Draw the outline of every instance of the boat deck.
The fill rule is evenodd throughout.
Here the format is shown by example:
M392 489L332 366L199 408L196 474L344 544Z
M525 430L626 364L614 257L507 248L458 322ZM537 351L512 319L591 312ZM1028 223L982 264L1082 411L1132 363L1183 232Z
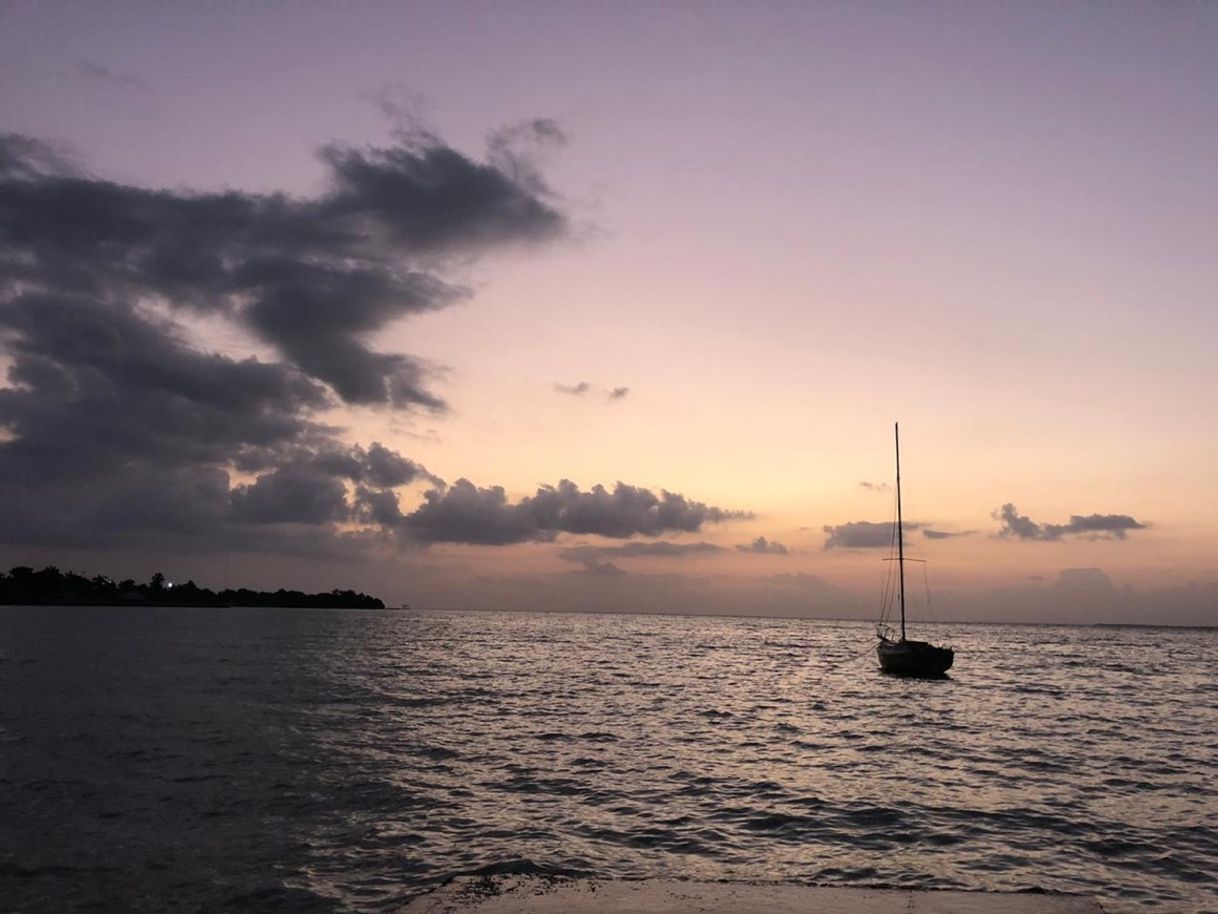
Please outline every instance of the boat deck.
M459 877L436 891L411 902L402 914L670 914L741 914L759 912L770 914L1102 914L1102 908L1092 899L1080 896L1039 893L1014 893L821 887L782 883L692 882L669 880L618 881L507 876Z

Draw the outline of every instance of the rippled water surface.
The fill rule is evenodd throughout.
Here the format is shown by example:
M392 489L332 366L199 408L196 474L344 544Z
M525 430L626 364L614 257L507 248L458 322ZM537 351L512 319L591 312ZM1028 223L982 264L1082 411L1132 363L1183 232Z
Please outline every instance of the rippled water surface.
M608 877L763 878L834 884L1056 890L1094 894L1114 912L1218 910L1218 632L960 625L918 634L953 641L958 659L949 681L911 682L878 674L866 625L836 622L587 615L303 611L0 608L0 898L17 911L96 907L143 911L239 909L389 911L454 874L477 872L593 873Z

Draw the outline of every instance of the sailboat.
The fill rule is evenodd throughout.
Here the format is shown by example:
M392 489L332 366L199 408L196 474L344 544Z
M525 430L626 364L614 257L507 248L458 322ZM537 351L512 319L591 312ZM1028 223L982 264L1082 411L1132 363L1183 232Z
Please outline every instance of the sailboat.
M933 645L927 642L907 639L906 631L905 563L901 506L899 423L894 423L894 430L896 450L896 493L897 503L896 536L898 549L897 558L899 576L900 640L895 640L888 626L881 623L877 631L879 642L876 649L879 662L884 672L897 675L924 678L941 678L952 665L955 653L951 648Z

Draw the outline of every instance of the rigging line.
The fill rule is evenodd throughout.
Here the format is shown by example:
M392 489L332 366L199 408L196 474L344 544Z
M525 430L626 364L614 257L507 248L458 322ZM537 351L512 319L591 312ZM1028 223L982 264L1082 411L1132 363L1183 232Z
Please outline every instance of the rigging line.
M861 656L865 653L873 649L873 644L871 639L863 648L844 657L829 661L825 664L831 668L841 665L849 661L854 660Z
M933 620L931 601L928 578L927 566L924 562L923 567L926 604L926 616L928 620Z
M896 574L894 568L890 565L884 578L880 617L879 621L882 626L887 623L895 604ZM890 560L896 551L897 539L897 505L895 492L891 504L891 511L890 540L888 554Z
M812 654L802 664L794 668L779 681L779 688L784 692L796 687L795 679L797 675L806 675L818 655ZM855 660L873 648L872 639L868 639L867 643L859 650L841 658L827 661L822 665L831 669L851 660Z
M881 624L886 622L891 611L894 600L894 579L892 567L889 566L883 579L883 585L880 620Z

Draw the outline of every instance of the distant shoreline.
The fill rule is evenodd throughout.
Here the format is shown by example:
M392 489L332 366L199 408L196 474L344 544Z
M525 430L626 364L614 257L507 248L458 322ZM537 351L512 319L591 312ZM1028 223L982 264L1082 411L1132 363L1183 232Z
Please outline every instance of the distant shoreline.
M93 609L128 608L141 609L230 609L243 610L266 609L307 610L352 610L382 612L410 612L415 610L398 606L354 606L337 604L327 605L319 604L315 605L269 604L255 605L220 603L115 602L109 603L75 602L27 602L0 601L0 607L31 608L70 608Z
M187 606L210 607L238 607L385 609L385 604L378 598L347 589L312 594L283 588L272 591L231 588L216 591L196 585L193 580L177 585L158 572L145 584L129 579L118 581L103 575L89 577L73 572L63 572L51 565L38 572L27 566L16 566L6 574L0 572L0 605L41 606L151 606L167 608Z
M692 613L658 612L624 609L615 610L551 609L498 609L459 607L411 607L413 612L460 613L567 615L645 616L682 618L737 619L763 619L779 621L841 622L875 626L875 620L869 618L731 613ZM993 620L943 619L926 620L918 620L919 625L949 626L956 625L1032 627L1105 628L1125 628L1218 631L1218 625L1162 623L1158 624L1061 621L1015 621Z

